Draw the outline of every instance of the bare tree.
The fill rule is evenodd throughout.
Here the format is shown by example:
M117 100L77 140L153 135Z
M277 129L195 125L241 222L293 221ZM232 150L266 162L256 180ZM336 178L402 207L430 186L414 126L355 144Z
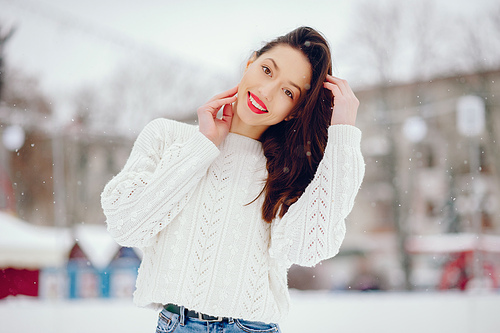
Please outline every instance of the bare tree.
M151 120L158 117L164 117L179 120L194 119L196 115L196 109L213 95L227 88L230 79L224 76L216 77L207 72L188 64L168 63L161 63L157 61L144 61L144 59L135 59L119 67L106 83L102 84L99 89L93 88L86 90L86 97L80 96L74 101L82 106L82 100L86 98L93 105L89 110L90 126L108 133L125 133L134 136ZM91 98L91 90L95 96Z
M375 75L375 81L385 85L393 79L394 65L397 52L399 49L400 36L402 21L402 7L396 2L390 3L365 1L358 6L355 25L352 35L348 38L350 47L346 48L353 54L357 55L354 60L365 65L363 71L372 71L371 75Z
M409 1L405 2L395 1L383 1L379 2L365 1L359 4L356 11L354 27L343 48L355 64L363 64L362 69L365 76L360 80L380 85L389 85L395 83L426 79L450 68L450 60L449 56L452 48L453 38L449 38L449 32L450 20L449 16L439 12L434 3L428 0L420 1Z
M14 34L15 28L11 27L5 28L5 27L0 21L0 101L2 101L3 86L5 78L5 67L4 54L5 46L8 41L12 36Z
M54 217L53 210L53 186L52 151L50 137L42 126L45 120L51 113L50 101L43 95L35 78L28 76L20 71L12 69L6 72L4 95L4 102L8 113L4 120L0 118L0 130L11 124L15 124L21 126L26 134L23 147L14 152L10 152L8 157L10 173L10 177L16 198L17 212L21 218L35 223L51 225Z
M460 68L465 71L470 72L481 72L500 67L500 18L497 16L500 15L500 4L498 4L492 8L484 7L480 8L479 14L471 14L458 18L456 26L459 30L457 31L456 36L462 36L457 41L456 53L460 55L461 64Z

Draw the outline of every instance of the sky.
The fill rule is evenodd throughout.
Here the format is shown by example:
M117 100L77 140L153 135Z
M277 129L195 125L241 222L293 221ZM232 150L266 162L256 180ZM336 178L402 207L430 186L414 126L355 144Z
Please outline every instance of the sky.
M319 30L326 36L333 48L334 60L339 76L349 75L349 68L343 65L342 59L335 59L335 47L344 43L355 20L355 8L363 0L314 0L310 1L274 0L245 2L241 1L203 0L185 1L163 0L0 0L0 20L4 29L11 26L16 28L15 33L5 48L7 66L18 68L39 79L42 89L50 96L69 96L80 87L101 84L133 58L147 62L151 60L194 64L201 71L233 77L238 76L252 51L259 48L263 42L285 33L300 25L309 25ZM458 11L465 15L481 6L482 3L491 3L496 0L478 0L473 2L464 0L434 0L444 11Z

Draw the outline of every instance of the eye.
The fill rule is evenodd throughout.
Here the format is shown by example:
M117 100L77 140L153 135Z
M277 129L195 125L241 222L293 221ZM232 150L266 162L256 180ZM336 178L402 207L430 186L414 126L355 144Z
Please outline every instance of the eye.
M286 95L292 99L293 99L293 95L292 91L288 90L289 89L285 89L283 90Z
M262 69L265 74L269 76L271 76L271 72L270 68L266 66L262 66Z

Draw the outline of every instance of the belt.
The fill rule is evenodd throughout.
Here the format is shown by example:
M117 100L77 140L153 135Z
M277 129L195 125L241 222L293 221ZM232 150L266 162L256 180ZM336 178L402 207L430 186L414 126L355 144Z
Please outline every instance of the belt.
M185 309L184 307L184 316L194 318L196 318L203 321L210 322L220 322L228 318L223 317L220 317L212 316L201 313L191 310ZM181 307L178 306L170 303L166 305L165 304L164 309L172 313L179 315L181 314Z

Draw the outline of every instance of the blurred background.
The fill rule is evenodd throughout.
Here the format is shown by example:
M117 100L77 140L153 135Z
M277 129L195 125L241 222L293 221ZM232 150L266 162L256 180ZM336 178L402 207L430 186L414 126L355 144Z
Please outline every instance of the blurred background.
M40 331L102 332L118 328L122 331L154 331L156 312L134 308L130 300L142 254L136 249L119 247L107 234L99 196L106 182L122 168L140 130L153 118L164 117L196 124L196 109L210 97L237 84L247 59L262 43L304 24L322 31L331 44L335 74L349 81L361 103L357 123L363 132L362 150L366 160L366 176L347 224L347 235L339 255L312 268L291 267L288 280L292 293L292 315L282 324L284 332L303 332L304 317L319 316L317 331L390 332L403 329L407 332L498 332L500 321L494 309L500 307L500 148L500 4L497 0L321 1L234 1L0 0L0 322L7 331L24 331L35 327ZM35 320L24 321L26 314Z

